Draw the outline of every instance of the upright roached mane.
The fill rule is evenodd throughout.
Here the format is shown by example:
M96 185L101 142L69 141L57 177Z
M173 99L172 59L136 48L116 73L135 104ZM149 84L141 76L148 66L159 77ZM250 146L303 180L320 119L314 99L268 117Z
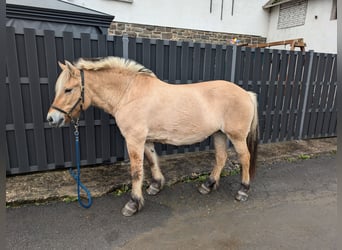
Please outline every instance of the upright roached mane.
M156 77L154 73L149 69L140 64L135 61L128 59L117 57L105 57L103 58L87 59L81 58L75 63L75 67L79 69L88 70L95 70L95 71L103 69L109 69L111 68L127 70L133 72L145 74L154 77Z
M49 110L47 119L52 126L60 127L78 117L82 109L86 110L91 105L101 108L115 117L116 123L125 139L130 160L132 183L131 198L122 209L122 214L129 217L141 210L144 204L144 199L142 190L144 175L143 161L145 156L151 167L152 180L146 191L150 195L154 195L160 192L165 184L165 179L159 167L158 156L154 147L154 142L158 142L176 145L188 145L202 141L209 136L213 137L215 152L216 163L207 181L198 188L202 194L207 194L218 187L221 173L227 158L227 138L231 141L238 155L242 168L241 185L235 197L239 201L247 200L250 181L255 172L258 140L258 127L257 98L255 93L248 92L234 83L220 80L204 82L193 84L169 84L158 79L154 73L140 64L134 61L116 57L107 57L92 59L79 59L74 65L67 61L59 66L63 69L56 83L56 96Z

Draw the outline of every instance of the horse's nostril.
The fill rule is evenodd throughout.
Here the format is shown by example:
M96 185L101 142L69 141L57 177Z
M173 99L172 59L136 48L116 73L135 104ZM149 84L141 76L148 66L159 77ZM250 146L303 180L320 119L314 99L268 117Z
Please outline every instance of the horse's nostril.
M47 116L47 121L50 123L54 122L53 121L53 119L50 115L48 118Z

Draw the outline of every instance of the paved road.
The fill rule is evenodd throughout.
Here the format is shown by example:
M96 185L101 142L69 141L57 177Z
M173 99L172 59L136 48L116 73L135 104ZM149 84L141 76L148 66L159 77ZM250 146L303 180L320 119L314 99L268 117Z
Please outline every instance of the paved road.
M197 182L181 183L166 188L157 197L146 197L145 209L135 217L127 218L120 215L120 210L127 200L127 195L120 197L110 195L95 199L92 207L87 210L79 207L77 203L56 203L38 206L31 205L19 208L10 208L7 212L7 249L137 249L260 249L311 249L337 249L335 237L337 210L337 183L335 161L336 156L321 156L317 158L292 162L284 162L260 167L250 194L250 200L245 203L234 202L233 195L239 185L239 176L222 177L220 189L207 196L200 195L196 190Z

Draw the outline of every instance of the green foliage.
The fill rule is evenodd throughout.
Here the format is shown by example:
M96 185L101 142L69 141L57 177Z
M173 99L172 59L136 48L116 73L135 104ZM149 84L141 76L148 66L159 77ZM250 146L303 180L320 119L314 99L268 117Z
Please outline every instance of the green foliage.
M301 154L297 157L302 160L306 160L311 158L311 156L306 154Z
M130 191L131 190L129 186L125 184L126 185L124 185L119 188L115 190L114 190L113 194L116 196L120 196Z
M78 200L78 198L77 197L67 196L68 197L64 197L62 200L63 202L68 203L74 202Z

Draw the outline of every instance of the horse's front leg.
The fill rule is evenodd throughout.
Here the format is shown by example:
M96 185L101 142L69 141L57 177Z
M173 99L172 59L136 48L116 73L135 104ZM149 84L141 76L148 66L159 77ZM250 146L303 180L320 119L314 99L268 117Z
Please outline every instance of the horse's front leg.
M124 216L131 216L141 210L144 204L144 199L142 193L142 187L144 175L143 165L144 147L145 142L138 142L131 143L127 140L127 147L130 160L130 165L132 184L131 198L124 206L121 211Z

